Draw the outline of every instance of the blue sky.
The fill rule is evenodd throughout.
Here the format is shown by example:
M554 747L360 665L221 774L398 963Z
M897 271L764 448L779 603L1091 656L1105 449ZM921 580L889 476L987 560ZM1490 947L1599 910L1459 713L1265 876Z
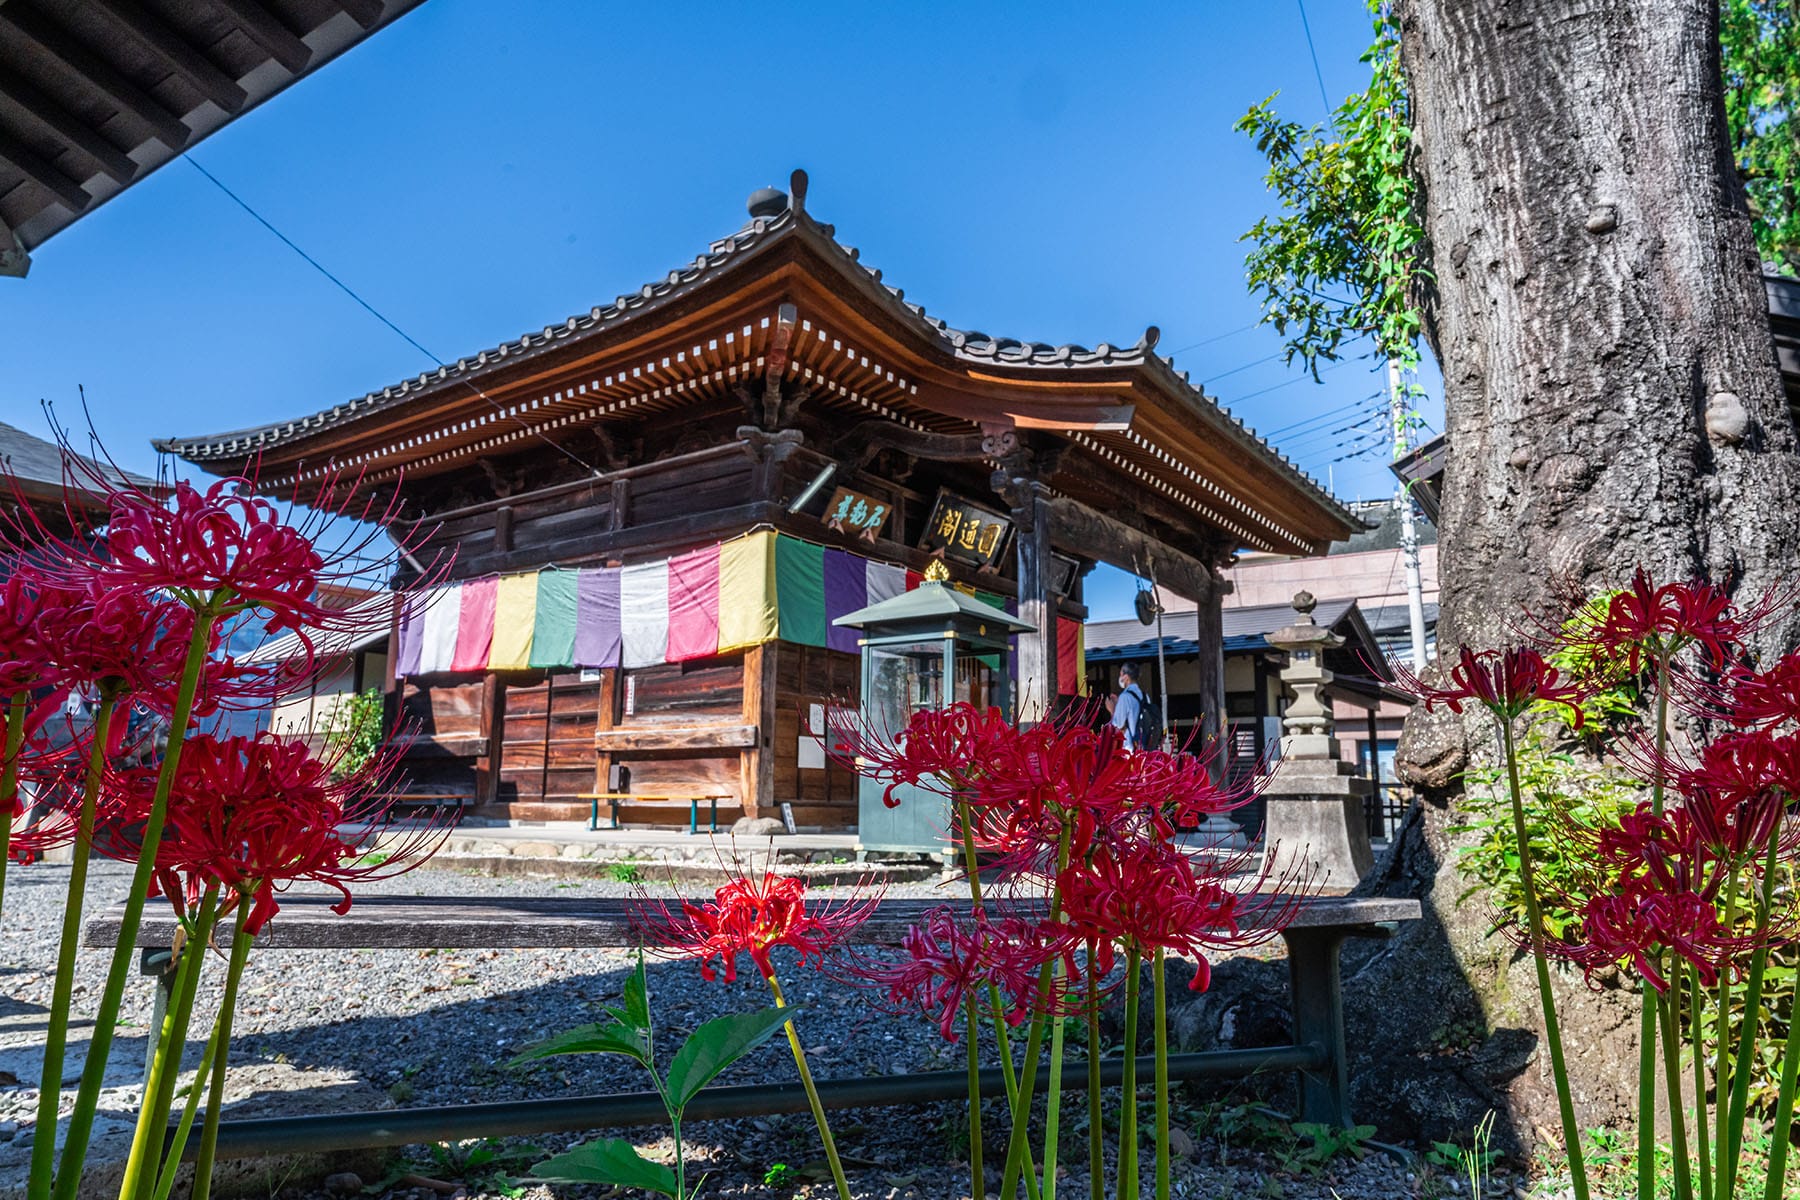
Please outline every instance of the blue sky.
M1392 492L1381 456L1333 462L1381 377L1360 360L1336 367L1317 385L1280 361L1280 344L1244 288L1242 234L1268 206L1258 153L1231 125L1251 103L1280 90L1282 111L1310 122L1325 113L1296 2L1080 6L602 4L545 0L527 5L430 0L413 13L192 151L205 167L436 355L451 360L600 304L670 270L743 223L745 196L802 165L811 175L808 208L928 310L961 327L1034 340L1131 343L1152 323L1180 367L1347 500ZM429 361L317 274L180 159L38 249L29 279L0 282L0 419L43 433L42 399L76 422L79 384L107 446L124 466L153 469L150 437L211 432L314 411L424 370ZM1324 82L1334 99L1362 84L1367 18L1354 0L1313 0L1306 8ZM1122 613L1132 584L1113 572L1089 585L1098 617ZM1284 429L1344 409L1295 433Z

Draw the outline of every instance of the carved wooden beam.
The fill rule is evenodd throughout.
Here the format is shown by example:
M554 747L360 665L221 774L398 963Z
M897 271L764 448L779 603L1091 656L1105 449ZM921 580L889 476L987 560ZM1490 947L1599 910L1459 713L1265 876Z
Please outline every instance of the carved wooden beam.
M974 461L990 455L986 439L980 434L957 435L921 431L884 419L870 419L853 426L838 443L838 454L849 460L853 469L861 469L881 451L887 449L898 450L918 458L939 461Z
M1056 542L1135 574L1150 573L1159 585L1167 586L1183 597L1200 602L1209 600L1220 585L1211 568L1205 563L1081 502L1065 497L1053 497L1045 502Z
M100 135L58 102L14 74L0 73L0 93L30 119L90 159L118 183L127 183L134 177L137 167L127 154Z

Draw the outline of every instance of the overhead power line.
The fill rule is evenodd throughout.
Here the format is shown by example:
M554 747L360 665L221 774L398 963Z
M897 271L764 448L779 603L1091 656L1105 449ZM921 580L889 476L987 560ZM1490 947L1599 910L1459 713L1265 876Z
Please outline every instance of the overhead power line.
M390 330L441 368L447 369L449 364L418 341L290 238L245 200L188 154L182 154L184 159L233 202L309 265ZM536 437L585 470L596 476L603 474L600 470L539 430L530 430ZM475 383L463 377L458 381L502 416L506 416L504 408ZM530 429L528 419L522 416L513 418L520 426Z

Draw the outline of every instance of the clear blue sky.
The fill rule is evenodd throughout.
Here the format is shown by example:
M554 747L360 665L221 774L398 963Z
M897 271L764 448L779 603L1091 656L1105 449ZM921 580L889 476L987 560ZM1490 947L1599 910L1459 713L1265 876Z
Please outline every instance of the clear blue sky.
M1132 343L1152 323L1180 367L1347 500L1392 492L1380 455L1338 463L1354 412L1284 437L1282 429L1366 399L1382 384L1367 362L1347 362L1315 384L1285 365L1243 282L1243 233L1267 207L1260 157L1231 124L1252 103L1279 89L1282 111L1311 122L1325 113L1295 0L1142 6L608 5L568 0L525 5L432 1L192 151L202 164L425 346L448 361L577 313L664 274L742 224L747 193L803 165L812 177L808 208L928 310L958 326L1033 340ZM44 433L41 398L78 424L78 383L106 443L123 466L152 469L151 436L204 433L308 413L424 370L429 362L317 274L179 159L37 250L28 280L0 280L0 419ZM1356 0L1311 0L1306 9L1325 85L1335 99L1362 84L1367 21ZM1097 616L1122 615L1131 581L1112 572L1089 585Z

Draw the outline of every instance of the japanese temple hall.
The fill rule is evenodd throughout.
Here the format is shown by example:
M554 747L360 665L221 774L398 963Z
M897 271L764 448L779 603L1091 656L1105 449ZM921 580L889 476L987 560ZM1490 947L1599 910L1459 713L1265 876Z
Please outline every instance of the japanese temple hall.
M314 414L247 430L159 441L158 449L222 475L255 463L262 491L306 497L333 470L349 472L405 516L417 563L453 552L450 574L434 592L394 605L385 683L415 726L404 769L419 794L468 797L475 817L532 821L587 819L593 795L625 793L617 815L626 825L686 824L689 796L718 796L719 817L786 816L801 829L843 830L857 823L856 781L822 746L825 705L859 701L859 633L832 621L918 585L928 570L1023 622L1006 669L1022 720L1083 689L1083 578L1098 561L1147 577L1200 605L1201 693L1223 699L1220 569L1241 549L1316 555L1362 522L1158 355L1154 326L1131 346L1042 345L953 328L912 301L807 210L807 176L795 171L787 193L768 187L751 195L749 223L660 279L559 324ZM949 698L993 694L991 655L959 668Z

